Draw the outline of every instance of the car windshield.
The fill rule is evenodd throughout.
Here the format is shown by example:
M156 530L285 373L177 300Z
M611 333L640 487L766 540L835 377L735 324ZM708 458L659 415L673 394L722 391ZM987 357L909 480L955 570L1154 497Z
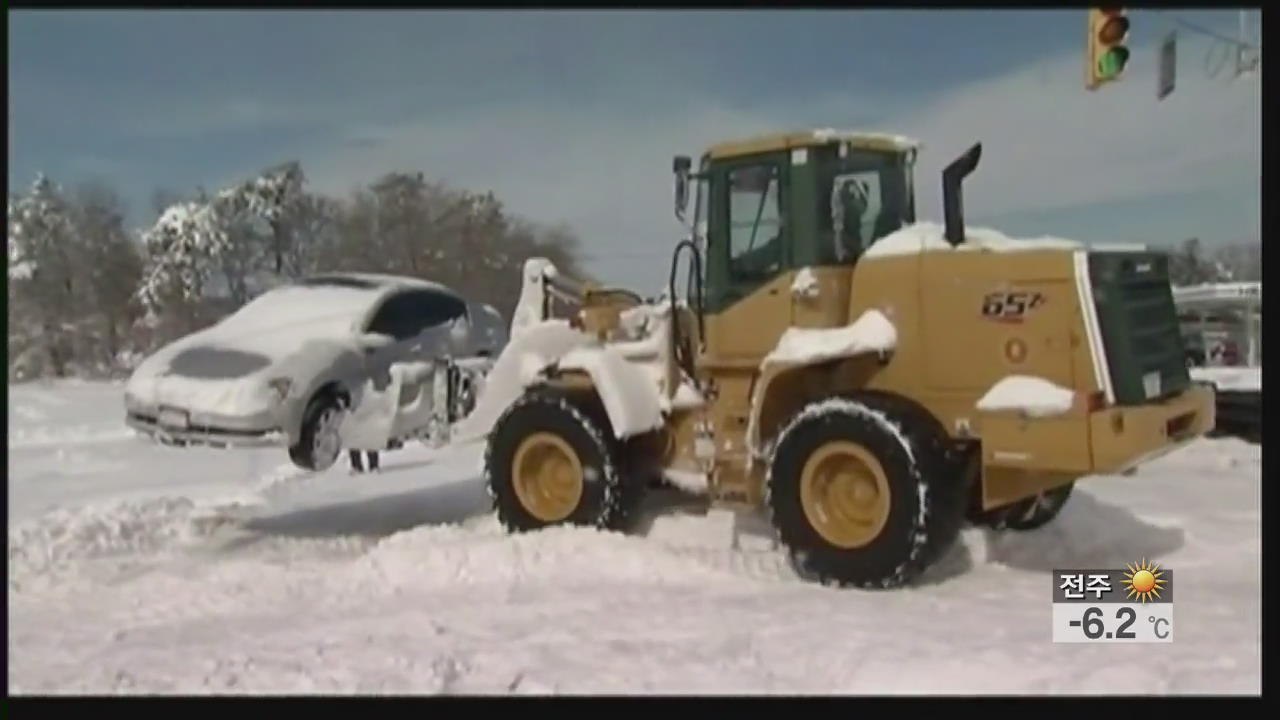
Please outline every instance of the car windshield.
M224 320L221 325L228 328L271 327L297 324L332 323L336 326L349 326L361 319L375 302L378 294L375 290L325 283L291 285L271 290L255 298Z

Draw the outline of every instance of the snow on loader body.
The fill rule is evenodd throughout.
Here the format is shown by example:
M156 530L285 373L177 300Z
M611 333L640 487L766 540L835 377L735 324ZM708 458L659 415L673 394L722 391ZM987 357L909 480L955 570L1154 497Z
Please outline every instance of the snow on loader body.
M627 291L576 284L543 259L529 260L509 344L497 359L473 414L454 429L455 440L486 440L485 473L498 516L509 530L523 531L564 523L625 530L650 479L661 475L684 488L700 488L716 506L764 511L800 573L817 581L856 587L897 587L913 580L954 542L965 520L996 528L1031 529L1053 520L1081 476L1126 471L1204 434L1214 423L1212 390L1189 381L1163 254L1132 248L1089 248L1060 239L1017 240L963 224L959 185L979 159L979 144L943 171L944 226L916 222L912 174L918 143L897 136L821 130L755 138L711 147L694 174L688 157L676 157L676 217L685 220L689 180L699 181L692 237L676 245L666 298L650 303ZM676 284L681 253L689 255L683 299ZM556 318L552 300L567 300L577 308Z

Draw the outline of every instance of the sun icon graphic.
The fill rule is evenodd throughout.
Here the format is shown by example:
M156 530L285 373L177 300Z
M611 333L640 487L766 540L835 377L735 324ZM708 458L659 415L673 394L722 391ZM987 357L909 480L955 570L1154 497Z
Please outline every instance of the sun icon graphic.
M1144 557L1142 562L1133 566L1126 566L1128 570L1126 578L1121 582L1129 587L1129 593L1126 599L1136 597L1140 599L1144 605L1152 596L1160 598L1159 591L1167 581L1160 577L1164 574L1157 565L1147 562Z

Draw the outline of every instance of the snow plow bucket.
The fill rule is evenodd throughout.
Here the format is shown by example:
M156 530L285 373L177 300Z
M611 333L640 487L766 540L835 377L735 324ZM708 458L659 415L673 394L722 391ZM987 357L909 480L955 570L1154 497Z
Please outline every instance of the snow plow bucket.
M1059 414L1039 417L1017 410L980 410L976 429L982 440L982 493L984 510L1004 505L1068 483L1080 477L1095 474L1121 474L1178 449L1206 433L1215 425L1215 401L1212 387L1197 385L1162 401L1092 410L1087 395L1078 392L1070 408Z

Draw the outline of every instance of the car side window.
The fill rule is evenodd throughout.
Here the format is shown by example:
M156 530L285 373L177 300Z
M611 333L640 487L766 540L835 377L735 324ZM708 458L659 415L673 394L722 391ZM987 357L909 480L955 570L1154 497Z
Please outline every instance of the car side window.
M451 294L430 290L420 290L409 293L412 322L416 334L428 329L449 323L466 314L465 302Z
M408 340L431 328L446 324L466 314L465 302L453 295L432 290L413 290L396 295L386 300L369 325L369 331L389 335L400 341Z
M411 299L407 293L400 293L386 299L369 324L369 332L384 334L392 337L399 341L403 341L417 334L413 327L413 323Z

